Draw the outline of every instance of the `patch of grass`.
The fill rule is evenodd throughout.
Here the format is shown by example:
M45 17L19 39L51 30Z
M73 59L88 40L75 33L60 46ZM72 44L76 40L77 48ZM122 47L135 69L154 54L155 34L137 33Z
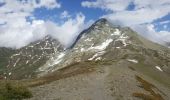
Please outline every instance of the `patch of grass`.
M31 98L32 97L32 93L24 86L18 83L16 85L15 83L3 82L4 83L0 83L0 100L22 100L27 98Z
M138 86L144 89L144 90L150 93L151 94L147 94L136 92L135 91L132 95L135 97L142 98L140 99L147 100L164 100L162 96L158 93L157 93L152 89L154 88L158 90L154 85L150 83L138 76L136 76L136 79L139 83L140 81L140 86Z

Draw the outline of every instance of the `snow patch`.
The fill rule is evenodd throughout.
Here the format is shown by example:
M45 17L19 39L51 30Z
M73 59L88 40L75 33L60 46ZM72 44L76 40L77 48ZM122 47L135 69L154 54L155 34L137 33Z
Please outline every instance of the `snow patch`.
M31 45L28 47L32 48L35 46Z
M34 64L40 60L38 59L39 60L36 60L32 63Z
M48 47L44 48L45 49L52 49L50 47L46 48Z
M103 59L100 57L98 57L94 60L97 61Z
M164 71L158 66L155 66L155 68L162 72Z
M34 45L39 45L41 43L39 42Z
M99 46L91 47L87 50L89 50L93 49L102 50L106 49L106 47L114 40L112 39L108 39L100 45Z
M9 77L12 73L10 72L8 73Z
M45 44L45 49L48 45L48 40Z
M127 40L128 36L126 36L123 34L115 41L122 41L123 45L123 46L127 46L128 44L126 42L126 38Z
M122 32L118 29L116 29L116 32L115 30L114 35L120 35L121 33Z
M79 48L73 48L73 49L77 50Z
M26 64L28 64L29 60L28 61L27 59Z
M92 38L88 38L84 41L92 41Z
M47 71L49 67L59 64L63 59L61 59L65 56L65 52L61 52L57 57L56 59L52 59L54 60L50 63L49 61L49 64L39 68L39 71Z
M65 56L65 53L61 52L63 53L60 53L56 59L54 59L53 64L51 66L55 65L61 62L63 57Z
M82 52L86 50L83 48L80 49L81 53Z
M55 65L59 64L62 60L63 59L58 59L54 60L54 63L52 65L52 66Z
M138 63L138 61L134 59L127 59L129 62Z
M118 49L120 49L120 47L115 47Z
M13 66L14 68L16 65L20 60L20 59L19 57Z
M15 54L10 57L11 58L15 57L16 56L20 55L20 53L16 54Z
M103 55L105 53L105 51L98 52L90 58L88 60L93 60L95 58L97 59L96 57ZM99 59L99 58L98 59Z
M93 55L91 58L87 59L89 60L92 60L98 56L98 54Z

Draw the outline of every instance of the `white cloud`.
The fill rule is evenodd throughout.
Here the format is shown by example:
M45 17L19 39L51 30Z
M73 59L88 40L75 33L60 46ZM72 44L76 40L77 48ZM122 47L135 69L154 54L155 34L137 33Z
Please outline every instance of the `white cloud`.
M70 18L71 17L68 12L69 11L63 11L60 16L61 19L68 18Z
M26 18L26 17L30 16L31 18L35 18L32 16L32 12L37 8L44 7L48 9L59 8L62 6L55 0L41 0L38 2L35 1L37 0L21 0L23 1L15 0L1 0L0 2L3 3L4 3L4 5L0 7L0 47L8 47L19 48L28 44L33 41L43 38L47 33L46 34L45 22L41 20L33 20L33 22L32 23L27 21Z
M120 21L118 22L122 23L127 26L128 24L129 26L131 25L147 23L149 23L159 18L161 18L169 13L170 13L170 0L157 0L157 2L155 2L155 0L120 0L97 0L92 2L88 1L85 1L80 4L85 7L95 7L103 9L105 9L113 11L114 12L104 15L103 17L110 19L113 21ZM127 7L132 3L134 3L135 7L135 9L131 11L127 10Z
M150 23L157 19L161 18L169 13L170 12L169 8L170 10L170 5L168 6L161 6L158 8L145 8L133 11L126 11L118 12L110 14L108 14L102 17L104 17L110 19L113 21L117 21L117 20L121 22L122 23L127 26L134 25L142 24L146 23Z
M63 45L67 47L71 45L75 39L83 29L87 28L90 24L91 26L92 21L85 23L85 17L82 13L78 13L75 17L73 17L66 11L62 12L61 15L62 18L66 18L66 22L65 20L62 25L55 22L49 21L38 20L34 19L34 16L32 16L32 12L37 8L42 7L46 7L47 9L51 9L55 7L59 8L60 4L55 1L57 0L42 0L38 3L34 0L30 0L26 1L24 0L21 2L14 0L11 4L10 0L5 0L5 5L1 7L0 12L0 24L7 23L3 25L0 25L0 47L5 47L20 48L27 45L31 42L41 39L47 35L49 35L59 40ZM28 16L32 18L32 23L27 21L26 18Z
M62 6L57 2L55 1L57 0L40 0L40 3L36 6L39 7L43 6L50 9L56 8L60 8Z
M35 2L38 0L20 0L22 1L16 0L1 0L1 3L4 3L4 5L0 7L0 24L3 23L9 23L13 20L14 22L17 17L17 19L21 18L21 19L26 17L28 16L32 16L32 12L37 8L44 7L48 9L56 8L60 8L61 7L60 3L59 3L55 0L39 0L39 2Z
M131 26L133 30L138 31L136 32L142 33L140 34L147 38L153 41L157 42L161 44L165 44L165 42L169 42L170 40L170 32L166 31L162 31L158 32L155 31L155 28L153 24L146 24L142 25L137 25Z
M60 25L56 25L55 23L51 22L47 22L46 26L47 28L47 34L48 32L51 36L56 38L63 44L67 47L71 45L75 39L83 29L87 28L90 25L84 22L85 20L85 16L83 14L79 13L80 14L77 14L75 19L71 18L67 20L64 24Z
M168 0L156 0L158 1L152 0L133 0L136 7L135 8L135 9L139 9L147 7L156 8L154 7L159 7L161 5L169 5L170 1Z
M90 24L83 22L85 21L85 17L83 14L79 13L76 16L76 18L70 18L61 25L55 23L50 21L46 22L45 22L42 20L34 20L32 23L32 25L30 22L26 22L26 19L24 18L21 19L21 18L15 20L15 21L13 20L2 27L0 29L1 34L0 35L0 46L10 47L15 48L19 48L24 46L30 43L31 42L41 39L47 35L49 35L58 40L66 47L70 46L81 31L89 26L91 23ZM15 22L12 22L13 21Z
M116 11L120 11L124 10L128 7L129 3L133 0L125 0L127 1L123 0L98 0L94 1L84 1L80 4L84 7L86 7L91 8L89 7L100 8L106 10Z
M58 8L62 6L55 0L39 0L39 4L38 2L35 1L37 0L21 0L23 1L15 0L4 0L0 2L4 3L4 5L0 7L0 24L3 23L10 23L16 20L16 18L19 19L21 18L22 19L28 16L32 16L32 12L37 8L44 7L50 9L54 8Z
M94 1L84 1L81 3L83 7L85 7L92 8L90 7L96 8L100 8L104 10L110 10L113 12L110 12L100 17L104 17L108 19L114 23L125 26L129 26L136 30L136 31L140 33L144 36L154 41L161 42L163 41L162 38L168 38L165 40L170 41L170 32L166 31L164 31L156 32L154 27L151 28L152 24L151 23L156 20L161 18L169 14L170 12L170 0L156 0L158 1L152 0L98 0ZM129 10L127 9L130 4L131 6L132 2L134 5L134 9ZM166 34L166 37L163 36Z
M38 20L33 21L33 23L31 24L25 21L25 19L20 19L15 21L19 21L19 23L16 23L16 27L14 23L11 23L11 25L8 24L0 28L0 33L1 31L0 38L0 46L10 47L15 48L19 48L28 44L33 41L43 38L45 35L46 34L45 31L44 21Z

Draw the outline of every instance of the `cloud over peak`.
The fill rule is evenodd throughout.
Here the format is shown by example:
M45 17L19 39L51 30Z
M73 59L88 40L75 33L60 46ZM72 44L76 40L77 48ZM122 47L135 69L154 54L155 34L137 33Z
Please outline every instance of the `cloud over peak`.
M43 38L48 35L52 36L54 38L58 39L61 43L67 47L68 46L72 43L74 39L78 34L81 31L85 28L85 16L81 13L77 13L76 16L71 17L67 11L65 11L61 13L61 17L65 19L65 21L61 24L47 20L47 21L39 19L35 19L32 13L36 8L44 7L48 9L60 8L62 6L55 0L39 0L39 3L35 0L20 0L22 1L17 0L13 0L13 3L10 2L10 0L3 0L5 1L0 1L0 3L4 3L4 5L0 7L0 47L5 47L20 48L29 44L30 43ZM28 17L32 18L32 21L28 21L27 18Z
M78 13L75 18L70 18L61 25L58 25L52 22L48 22L46 23L47 27L46 25L47 33L48 33L53 37L57 39L66 47L70 46L73 42L75 39L79 34L82 30L88 27L88 25L89 24L85 23L85 17L82 13Z
M166 16L169 14L170 14L170 0L156 0L158 1L152 0L97 0L95 1L84 1L80 4L84 7L91 8L98 8L104 10L109 10L109 12L105 12L107 13L100 17L102 17L106 18L112 21L112 22L120 25L132 27L135 30L144 36L154 41L161 42L162 42L162 38L166 38L164 36L165 33L168 38L167 41L170 41L170 32L166 31L161 31L157 32L155 28L156 27L149 28L150 26L154 26L153 22ZM142 30L144 31L141 31Z
M30 43L31 42L41 39L47 35L50 34L48 29L46 28L48 23L43 20L40 20L34 19L34 17L32 13L35 9L43 7L47 9L49 9L60 8L61 6L62 5L55 0L12 0L12 3L11 0L0 0L0 5L1 3L0 10L0 47L6 47L19 48L24 46ZM33 20L32 22L28 21L27 22L27 17L31 17ZM64 32L61 33L65 34Z

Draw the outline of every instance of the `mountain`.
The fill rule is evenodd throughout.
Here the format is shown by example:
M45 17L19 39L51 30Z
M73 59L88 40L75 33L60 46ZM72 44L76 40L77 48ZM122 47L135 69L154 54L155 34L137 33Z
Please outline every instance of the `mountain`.
M34 70L35 70L41 66L48 60L52 57L52 55L63 50L63 46L56 40L51 38L50 36L46 36L44 39L40 40L37 41L30 44L29 45L16 50L7 48L0 48L0 55L2 63L0 63L0 71L1 77L13 79L18 79L29 78L34 77Z
M56 40L54 40L48 37L43 40L40 40L40 45L38 41L18 50L5 50L1 49L2 55L4 51L6 51L4 54L9 62L8 68L1 69L2 72L6 71L8 75L4 74L6 78L13 79L32 79L24 81L24 84L27 84L30 88L34 95L34 97L30 100L76 100L89 100L137 100L141 99L148 100L168 100L170 97L170 49L168 48L152 42L146 39L128 27L122 27L112 24L105 19L100 19L87 29L81 32L77 38L72 46L68 49L64 50L61 44ZM49 49L46 49L46 43L50 43L48 44ZM5 65L7 63L2 63L1 65ZM44 48L39 50L40 47ZM34 63L37 59L38 61ZM54 44L53 41L56 41Z
M3 80L4 76L2 76L2 73L5 72L6 68L7 64L8 66L8 62L9 60L11 55L15 53L15 50L9 49L11 48L6 48L2 47L1 49L0 47L0 74L1 72L0 77L1 80L2 78Z
M35 93L35 97L32 99L59 99L64 100L71 99L69 100L79 99L106 100L128 100L126 99L133 100L143 99L148 100L168 100L170 97L170 51L168 48L152 42L139 35L128 27L121 27L110 23L105 19L101 19L96 21L92 26L85 30L80 34L75 42L71 48L65 51L59 52L61 53L56 53L54 58L50 60L44 65L38 69L39 75L40 79L30 86L38 86L32 89L33 93ZM44 94L48 92L52 94Z
M102 61L109 60L134 59L138 58L144 62L148 64L152 64L159 61L159 62L161 62L156 65L163 66L168 66L170 65L166 65L169 61L170 55L168 55L170 51L169 49L158 44L152 42L144 38L129 28L127 27L122 28L122 27L110 24L106 19L101 19L97 21L91 26L91 27L81 33L80 34L75 42L72 47L68 50L63 52L57 53L56 52L56 56L54 59L50 60L42 67L40 67L40 69L43 73L43 71L48 72L52 71L57 70L68 65L76 62L89 61L98 61L96 60ZM169 67L166 71L168 74L170 71ZM163 61L162 60L162 59L167 59Z

